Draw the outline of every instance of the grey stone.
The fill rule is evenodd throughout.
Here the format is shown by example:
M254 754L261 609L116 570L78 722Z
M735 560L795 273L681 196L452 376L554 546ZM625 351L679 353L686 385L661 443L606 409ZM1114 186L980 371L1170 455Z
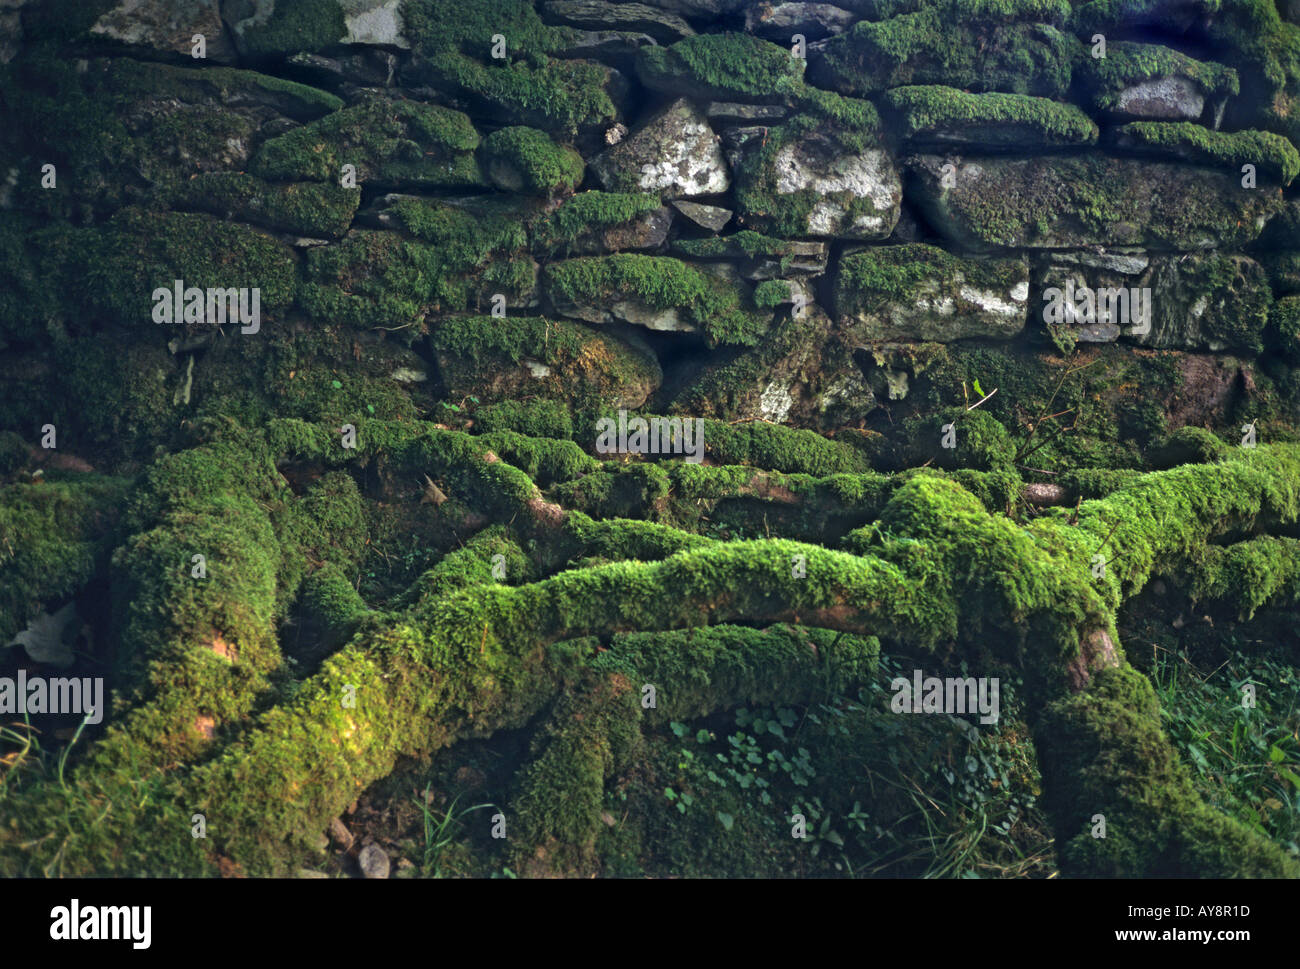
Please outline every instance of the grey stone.
M352 44L377 45L409 49L410 44L403 34L403 19L402 8L405 0L338 0L344 12L346 32L342 42Z
M1198 120L1204 111L1205 98L1198 84L1184 77L1166 76L1146 80L1127 87L1116 95L1116 106L1111 113L1137 119L1174 120Z
M710 122L720 126L739 125L743 126L758 122L778 123L789 115L789 109L783 105L765 104L752 104L737 102L711 101L706 105L705 113Z
M362 848L358 856L358 863L364 877L368 879L385 879L389 877L390 869L390 860L382 848L375 844L370 844Z
M738 243L733 235L706 240L677 240L671 247L674 252L691 258L705 260L724 260L736 266L742 277L749 280L762 280L782 278L788 275L818 275L826 271L829 255L829 244L823 241L811 240L780 240L778 252L755 252Z
M218 0L122 0L116 6L102 14L90 29L91 35L109 38L131 46L158 52L191 55L193 35L200 34L204 36L206 60L222 63L232 62L235 58L235 51L227 36L221 19ZM195 64L203 64L202 59L196 59Z
M350 850L354 842L354 837L342 820L339 818L335 818L330 821L328 832L331 839L337 845L344 851Z
M648 35L658 43L666 45L696 33L686 21L674 13L642 3L614 3L603 0L550 0L541 5L541 13L545 22L592 30L609 30L630 31Z
M717 194L727 191L732 181L720 147L720 140L697 109L688 101L680 99L659 111L640 128L612 148L591 160L590 167L605 189L611 191L656 193L667 199Z
M759 36L780 43L789 43L794 34L803 34L808 41L819 40L846 30L858 19L853 13L830 4L797 2L773 3L759 2L751 5L746 11L746 30Z
M947 342L974 337L1008 339L1020 333L1026 324L1029 290L1028 262L1024 259L963 259L927 246L875 247L840 260L835 282L836 313L840 327L862 342L921 341ZM881 260L885 271L889 270L887 259L902 259L907 268L907 283L902 292L891 286L877 290L864 287L853 275L853 262Z
M1110 271L1127 275L1137 275L1145 271L1150 262L1148 254L1140 250L1108 251L1102 247L1098 247L1094 250L1070 251L1053 253L1051 257L1052 261L1060 264L1081 266Z
M1153 348L1187 350L1258 350L1272 300L1267 277L1260 264L1243 255L1209 252L1153 255L1146 270L1137 277L1099 268L1051 265L1043 274L1041 288L1030 308L1031 319L1042 320L1063 350L1073 342L1112 342L1120 338Z
M656 45L654 38L647 34L627 31L607 30L587 30L575 29L572 38L562 47L553 52L555 56L567 59L584 58L611 61L621 68L626 69L633 67L633 59L640 48Z
M682 200L673 202L674 208L696 225L711 232L720 232L731 219L734 213L730 209Z
M839 428L858 423L877 406L877 398L855 362L852 343L846 341L822 308L810 301L798 317L786 314L775 326L772 336L757 347L741 350L737 356L724 362L704 363L671 403L673 412L726 419L759 419L800 427Z

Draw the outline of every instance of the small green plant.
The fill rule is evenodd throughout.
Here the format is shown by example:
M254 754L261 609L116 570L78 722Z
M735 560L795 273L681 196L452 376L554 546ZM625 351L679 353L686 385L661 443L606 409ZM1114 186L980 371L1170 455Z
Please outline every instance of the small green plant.
M436 878L443 877L443 856L447 848L453 844L461 833L465 818L473 812L494 806L486 803L457 810L460 794L454 797L443 813L439 814L429 803L430 791L427 787L423 795L412 798L422 814L424 837L423 868L426 875ZM505 877L514 877L512 872Z

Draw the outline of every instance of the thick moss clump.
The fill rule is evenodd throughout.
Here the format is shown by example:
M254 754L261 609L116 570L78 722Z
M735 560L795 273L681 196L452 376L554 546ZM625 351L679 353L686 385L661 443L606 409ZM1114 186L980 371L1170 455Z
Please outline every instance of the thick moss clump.
M305 183L274 185L244 173L207 173L187 181L177 191L173 203L177 208L198 210L280 231L310 236L338 237L347 232L361 197L360 188L350 189L327 183Z
M485 306L493 293L502 293L510 306L527 302L535 284L535 267L530 258L518 252L525 240L522 227L502 219L476 219L472 213L454 206L404 199L393 206L393 215L421 241L411 241L389 231L355 230L337 246L315 248L308 253L300 303L310 315L325 321L356 326L381 326L418 336L428 315Z
M95 257L85 268L89 301L96 309L129 326L152 326L155 289L172 287L175 280L182 280L185 287L260 289L260 311L278 311L292 302L297 284L297 271L291 250L262 232L236 223L227 223L203 214L156 213L130 208L111 218L102 231L94 249Z
M480 149L486 175L502 190L530 195L549 196L571 194L582 180L584 169L583 159L572 148L556 145L545 133L526 127L509 127L494 132L483 141Z
M711 344L756 344L770 324L771 319L744 305L749 301L735 286L698 268L669 257L657 257L631 254L573 259L548 265L544 273L544 286L556 306L577 306L572 315L578 315L586 307L598 308L625 301L635 301L651 311L674 311L706 334Z
M228 106L255 104L271 108L291 118L301 121L312 120L343 108L345 103L336 95L305 84L250 70L222 67L191 68L123 59L109 61L99 82L106 91L130 99L175 98L183 102L198 103L213 99Z
M525 401L504 401L479 408L473 415L477 428L484 432L507 430L535 437L558 439L570 439L573 435L573 423L569 408L565 402L541 399Z
M1257 131L1224 132L1211 130L1194 123L1133 122L1117 128L1113 136L1117 144L1126 148L1183 159L1196 164L1221 165L1238 175L1244 164L1250 164L1287 185L1300 173L1300 153L1285 137L1267 132Z
M1280 848L1205 804L1196 795L1186 768L1179 762L1160 724L1160 710L1149 682L1133 668L1103 669L1086 692L1049 706L1035 734L1040 750L1051 756L1040 756L1047 804L1059 833L1062 871L1084 877L1132 877L1142 875L1169 877L1297 877L1300 869Z
M485 184L474 153L480 138L465 114L436 105L408 101L371 98L265 142L252 160L251 173L270 180L311 180L340 182L345 164L355 165L357 184L371 183L398 187L459 188Z
M1078 145L1095 144L1099 133L1096 124L1077 107L1048 99L1001 93L970 94L953 88L931 85L895 88L884 95L884 103L895 114L904 137L919 141L964 142L1008 147Z
M870 463L866 455L852 446L834 441L812 431L790 428L763 422L751 422L732 424L714 420L705 420L704 437L707 452L717 463L747 465L789 473L801 473L819 476L870 471Z
M726 33L699 35L683 39L668 47L648 46L638 51L637 72L644 84L653 90L676 96L748 102L779 101L799 87L805 65L803 58L793 56L788 49L746 34Z
M296 0L290 3L273 3L268 17L243 28L240 33L240 45L251 55L260 56L278 55L303 51L312 52L337 44L345 38L347 31L343 8L337 0Z
M106 560L107 553L121 536L116 532L122 505L131 483L124 479L87 476L70 480L8 485L0 489L0 646L6 644L45 607L59 608L81 591Z

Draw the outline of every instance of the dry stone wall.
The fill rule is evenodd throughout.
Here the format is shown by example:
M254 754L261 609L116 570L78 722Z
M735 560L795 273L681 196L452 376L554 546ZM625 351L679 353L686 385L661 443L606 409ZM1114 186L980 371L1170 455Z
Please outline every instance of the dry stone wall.
M10 399L33 399L38 381L80 449L103 460L144 459L183 420L214 413L317 418L436 416L445 397L488 403L503 393L560 401L575 414L579 443L608 404L890 436L899 421L969 396L993 352L1022 374L1025 395L992 404L1002 421L1054 382L1056 361L1108 354L1095 375L1123 367L1171 395L1158 414L1141 393L1115 396L1094 435L1107 448L1145 445L1187 420L1224 430L1250 419L1287 438L1297 415L1297 150L1300 44L1290 8L1267 1L1113 3L847 0L844 4L687 2L354 0L7 4L4 9L3 232L0 378ZM201 289L259 288L259 331L236 337L198 310L160 327L150 296L178 279ZM598 380L557 366L548 347L524 344L524 318L549 319L605 362ZM495 354L438 335L455 318L511 334ZM8 430L29 435L51 408L15 406L2 415ZM96 417L77 412L84 397L101 402Z

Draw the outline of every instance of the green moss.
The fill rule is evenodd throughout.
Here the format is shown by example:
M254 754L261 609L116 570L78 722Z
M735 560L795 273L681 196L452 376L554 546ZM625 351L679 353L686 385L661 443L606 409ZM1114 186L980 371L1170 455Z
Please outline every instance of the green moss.
M1195 794L1187 769L1179 762L1160 724L1159 708L1149 682L1135 670L1127 667L1100 671L1084 693L1050 706L1036 732L1045 786L1045 801L1054 818L1063 874L1097 877L1130 877L1141 874L1169 877L1294 877L1300 869L1278 847L1204 804ZM1105 838L1094 836L1097 814L1105 820Z
M476 427L485 432L508 430L535 437L569 439L573 437L573 425L569 409L563 401L539 400L505 401L479 408L474 414Z
M914 139L966 140L983 144L1022 144L1063 145L1096 143L1098 127L1077 107L1043 98L997 93L972 94L952 88L932 85L895 88L884 95L884 103L897 115L903 136Z
M1118 109L1118 95L1127 88L1142 82L1167 77L1182 77L1193 81L1207 98L1219 98L1238 94L1240 90L1239 76L1233 68L1211 61L1199 61L1171 48L1158 45L1122 41L1107 44L1105 58L1083 57L1079 70L1085 77L1084 82L1093 92L1093 105L1097 110L1112 111Z
M712 236L694 239L678 239L673 242L673 251L692 258L722 258L733 257L738 253L752 259L764 257L785 259L793 253L794 245L790 240L772 237L750 230L743 230L726 236Z
M331 652L350 639L369 610L352 583L336 565L328 564L313 572L303 584L299 605L306 622L310 624L317 648Z
M662 204L657 196L643 193L625 193L585 191L566 199L551 212L533 222L530 228L533 248L542 256L568 255L593 234L629 226L646 214L655 210Z
M732 424L706 419L704 438L708 455L721 464L743 464L785 472L818 475L869 471L870 467L867 458L853 447L829 439L812 431L789 428L764 422Z
M861 341L924 339L947 341L975 336L1006 337L1015 335L1024 326L1024 316L1017 312L1014 298L1015 288L1028 285L1027 265L1016 259L966 259L925 244L872 247L842 258L835 283L835 307L843 324ZM1011 310L992 314L983 300L985 295Z
M1261 256L1261 262L1268 275L1273 291L1278 294L1291 294L1300 293L1300 250L1271 251Z
M0 645L6 644L45 608L62 606L85 587L97 570L105 565L107 554L115 542L123 499L129 490L129 480L95 476L83 476L75 480L30 484L12 484L0 488Z
M1211 130L1192 122L1132 122L1115 130L1116 141L1122 145L1168 155L1203 164L1221 165L1238 175L1243 164L1251 164L1288 185L1300 172L1300 154L1286 138L1269 132L1255 131L1224 132Z
M640 743L640 686L617 674L606 677L591 676L584 687L561 697L546 724L535 734L532 746L535 756L518 774L518 792L512 804L512 815L517 818L518 841L512 845L513 864L525 871L538 855L547 858L543 865L565 873L596 866L595 843L600 830L606 779L628 764Z
M1276 347L1284 359L1290 362L1300 362L1300 296L1289 296L1275 302L1270 312L1269 320L1270 342Z
M635 254L616 254L609 256L573 259L548 265L544 271L544 284L553 302L602 306L614 301L634 299L654 310L678 310L705 333L712 345L725 344L756 345L770 325L770 318L746 306L747 300L738 289L724 281L676 259Z
M1088 153L1073 157L1057 156L1028 159L981 159L981 170L956 190L942 190L938 162L921 176L930 182L922 202L933 219L962 237L972 237L978 244L1002 247L1074 247L1102 242L1183 251L1215 246L1225 248L1253 241L1265 221L1282 205L1276 193L1241 189L1240 173Z
M1284 610L1300 600L1300 542L1292 538L1259 536L1227 546L1208 545L1188 569L1192 573L1191 594L1194 601L1211 600L1229 605L1243 621L1251 619L1259 608L1267 603Z
M967 411L964 407L955 407L934 414L909 420L902 435L908 449L903 466L932 465L944 469L966 468L981 471L1009 471L1014 467L1016 447L1004 425L983 409ZM953 447L944 447L945 429L950 424L954 430Z
M75 441L78 448L97 449L115 461L153 458L157 445L171 442L178 426L176 392L180 378L177 361L163 346L145 342L116 346L106 339L64 339L54 347L52 357L58 373L56 407L42 407L43 414L54 420L63 441ZM132 375L131 381L121 379L124 371ZM96 401L95 407L84 407L84 401Z
M440 51L455 50L485 60L489 60L494 35L501 34L506 38L507 57L513 57L556 52L577 34L573 30L544 24L533 6L508 0L412 0L402 6L406 31L416 50L426 54Z
M2 431L0 435L0 475L9 475L26 465L30 458L28 446L21 436L11 431Z
M978 379L985 392L998 391L978 409L989 413L1011 431L1026 454L1023 464L1061 474L1078 469L1143 467L1141 449L1166 434L1164 401L1183 392L1183 355L1166 352L1137 355L1122 345L1092 346L1070 359L1051 354L949 344L913 375L904 413L924 418L944 408L971 405L973 382ZM889 439L905 446L912 441L906 434L889 434ZM936 423L925 432L938 440L939 428ZM1059 413L1058 417L1046 422L1041 416Z
M1203 428L1188 426L1180 428L1152 449L1148 457L1149 464L1155 469L1165 469L1187 464L1202 464L1213 463L1226 459L1230 453L1229 447L1213 433Z
M887 202L881 207L871 195L858 193L852 190L824 191L812 186L793 191L783 191L778 162L789 163L781 155L793 146L797 149L815 141L817 154L833 158L839 155L856 155L871 151L881 152L885 180L892 165L884 153L884 143L874 129L853 129L830 123L814 114L801 114L780 127L769 130L758 147L745 153L736 170L735 199L743 224L760 232L789 237L833 234L825 228L815 232L812 217L815 211L832 203L843 211L835 235L861 238L881 238L887 235L897 217L897 205Z
M479 137L466 115L437 105L413 101L371 98L263 143L251 162L251 173L270 180L339 181L344 163L355 165L358 185L373 183L395 186L458 188L485 184L473 151L479 146Z
M692 35L667 47L652 46L642 47L638 52L636 70L643 84L654 90L678 96L735 101L756 101L779 100L788 90L790 81L800 81L805 65L805 59L793 56L788 49L746 34L728 33Z
M872 299L916 301L918 285L932 280L937 276L947 278L960 275L967 284L981 288L1002 291L1010 290L1022 276L1020 263L1010 260L988 263L961 258L935 246L923 244L906 244L897 246L872 247L846 256L842 261L840 276L841 297L854 307L865 305Z
M509 399L527 394L569 402L576 407L620 401L638 407L663 377L653 355L584 325L565 320L550 320L538 317L507 317L469 316L442 320L429 340L439 359L443 378L453 398L474 395L489 403L499 396ZM533 376L520 365L529 359L542 363L551 371L543 376ZM514 372L511 382L504 382L505 372Z
M243 30L241 40L243 46L251 56L273 56L301 51L314 52L342 42L347 33L343 7L335 0L296 0L292 3L273 4L269 15L263 22L251 24Z
M398 220L425 242L412 241L387 231L357 230L336 246L314 248L308 254L299 302L309 314L321 320L355 326L383 326L418 336L428 315L475 308L486 303L492 293L502 292L512 304L526 300L534 285L532 262L517 252L525 237L521 226L499 219L476 219L473 214L453 206L402 199L392 209Z
M461 5L440 0L418 0L403 7L406 29L418 58L417 69L430 83L456 91L497 120L566 132L611 123L618 113L609 93L614 86L611 69L591 61L554 59L546 55L559 51L578 34L573 30L544 25L531 5L501 0L475 0ZM506 59L491 59L494 35L506 37Z
M550 196L571 194L582 180L584 169L583 159L572 148L558 145L542 132L526 127L507 127L494 132L485 139L480 148L482 161L489 176L503 189L530 195Z
M286 185L273 185L244 173L212 173L200 175L182 184L172 200L178 208L194 209L291 233L310 236L339 237L348 230L361 198L360 189L349 189L326 183L302 183Z
M755 289L754 296L755 304L761 309L773 309L783 303L791 301L792 291L790 283L782 280L766 280L758 285Z
M90 304L126 325L152 327L153 291L171 286L179 278L187 287L259 289L261 312L281 310L291 302L297 285L296 267L290 250L264 233L238 224L226 223L206 215L175 213L156 214L130 208L111 218L102 232L93 256L84 269Z
M190 68L118 58L108 62L99 83L106 91L134 100L174 98L187 103L200 103L207 99L215 99L228 106L250 102L266 104L297 120L311 120L343 108L345 102L335 95L311 86L250 70L216 66Z

